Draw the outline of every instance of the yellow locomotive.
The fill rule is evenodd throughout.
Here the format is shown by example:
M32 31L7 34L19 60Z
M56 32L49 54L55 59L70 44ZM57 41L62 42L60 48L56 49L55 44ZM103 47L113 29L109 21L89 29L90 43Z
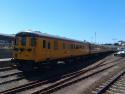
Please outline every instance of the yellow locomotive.
M43 63L47 63L47 61L54 61L69 59L80 56L88 55L97 53L108 52L113 50L111 48L99 45L91 44L87 42L80 41L67 38L62 37L54 36L47 34L36 31L25 32L24 30L24 32L20 32L16 34L15 39L13 54L13 57L16 65L23 69L29 69L34 67L38 67ZM52 63L54 62L50 62Z

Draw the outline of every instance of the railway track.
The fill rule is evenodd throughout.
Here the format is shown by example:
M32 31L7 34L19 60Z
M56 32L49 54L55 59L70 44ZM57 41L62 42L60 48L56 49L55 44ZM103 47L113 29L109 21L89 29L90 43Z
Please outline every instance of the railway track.
M24 79L25 79L24 75L23 77L21 77L13 79L0 82L0 85L2 85L16 81L18 81Z
M66 86L74 83L84 79L91 76L96 74L97 73L101 72L114 66L117 64L117 60L118 62L121 58L118 59L110 62L108 62L112 64L103 64L105 65L101 64L101 63L94 66L91 66L79 71L64 75L65 76L61 77L61 79L58 78L60 74L54 74L48 77L49 79L42 81L38 80L34 81L31 81L31 82L24 85L23 85L10 89L0 92L0 94L10 94L20 92L28 90L26 89L36 88L40 86L41 88L41 86L45 87L41 89L40 87L40 90L35 90L35 92L30 93L32 94L36 94L40 93L45 94L52 92ZM52 84L48 84L50 81L55 80L58 79L60 79L56 81ZM82 75L84 74L84 76L80 76ZM46 85L47 83L47 87ZM22 94L24 94L23 92ZM88 72L90 73L87 73Z
M25 78L23 75L23 72L19 71L14 67L2 67L4 68L0 68L0 85L2 85L16 81L18 81ZM19 76L19 77L18 78L18 76Z
M4 78L16 75L23 75L23 72L17 72L15 73L11 73L4 75L0 76L0 78Z
M25 79L25 77L24 77L22 72L16 72L18 73L13 73L1 76L0 75L1 82L0 80L0 85L10 83L16 81L18 81L22 79ZM18 77L19 74L20 77Z
M2 67L4 68L0 68L0 73L2 71L6 71L11 70L16 68L13 67Z
M55 91L57 91L57 90L65 87L75 83L85 79L99 73L104 71L114 66L115 66L115 64L111 64L111 65L103 67L93 70L88 70L92 72L88 72L84 73L84 71L80 71L79 73L74 73L73 75L69 76L69 75L64 79L60 81L59 81L56 83L52 84L49 86L45 88L44 88L30 94L40 94L38 93L43 94L49 94Z
M97 91L93 91L96 92L93 94L125 94L125 69L123 70L116 75L111 78L107 81L101 85L99 86L101 87L97 88Z

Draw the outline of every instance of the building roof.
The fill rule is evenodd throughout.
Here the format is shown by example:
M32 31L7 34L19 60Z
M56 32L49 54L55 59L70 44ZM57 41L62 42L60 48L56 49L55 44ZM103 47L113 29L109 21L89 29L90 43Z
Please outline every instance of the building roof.
M15 35L13 34L1 34L0 32L0 40L7 40L8 41L9 40L10 41L14 39Z

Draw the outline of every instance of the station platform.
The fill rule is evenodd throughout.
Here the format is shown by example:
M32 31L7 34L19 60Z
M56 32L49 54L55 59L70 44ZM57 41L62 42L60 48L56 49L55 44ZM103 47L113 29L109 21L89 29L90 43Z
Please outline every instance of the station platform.
M5 61L9 61L13 58L2 58L4 59L0 59L0 62Z

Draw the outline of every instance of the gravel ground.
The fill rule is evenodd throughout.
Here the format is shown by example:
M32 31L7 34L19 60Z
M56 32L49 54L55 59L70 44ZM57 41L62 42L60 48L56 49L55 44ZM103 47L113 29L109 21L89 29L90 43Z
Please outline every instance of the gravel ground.
M89 78L74 84L69 86L57 91L58 92L51 93L54 94L91 94L91 91L88 92L87 90L92 90L90 89L93 85L94 86L95 83L97 83L97 81L101 81L101 79L102 79L109 76L110 75L115 72L116 73L120 70L124 68L125 68L125 64L124 61L125 59L121 60L124 62L119 62L119 65L117 65L107 70L105 70L105 71L98 74L94 75ZM115 57L113 58L117 58L119 57Z
M11 70L7 71L9 70L0 72L0 77L6 75L13 73L22 72L16 69L12 69L14 70Z
M0 91L2 91L12 88L16 87L20 85L23 85L29 82L29 80L27 79L22 79L24 80L16 81L6 84L2 85L0 85ZM82 86L80 87L79 88L79 89L75 91L79 91L86 87L92 86L90 85L95 82L97 79L97 78L100 79L100 77L98 78L99 77L95 78L91 79L92 78L88 79L82 83L83 84L78 85L75 86L74 89L70 89L69 91L75 90L75 88L77 89L78 87L79 86ZM20 72L17 70L12 70L8 71L0 72L0 76L5 75L9 73L14 72L15 73L16 72ZM112 55L110 56L109 56L104 59L103 60L105 61L109 59L112 59L108 61L109 62L110 62L114 60L119 59L119 57L115 57L115 59ZM58 91L52 94L65 94L64 92L60 90L60 92ZM74 93L76 92L72 93L68 92L70 93L66 93L67 94L80 94L78 93ZM1 77L0 80L0 81L4 81ZM11 79L15 79L15 77L11 77L13 78L9 78ZM103 64L106 64L107 62L103 62ZM84 82L86 82L89 81L89 83L88 84ZM45 87L48 85L45 85L41 87ZM68 91L66 88L66 92ZM100 61L101 63L102 61L102 60ZM37 88L40 89L40 87ZM30 93L29 91L28 94ZM24 94L26 93L21 93ZM68 86L67 88L69 88ZM76 87L77 86L77 88Z
M23 80L17 81L16 81L2 85L0 85L0 91L2 91L13 88L18 86L23 85L29 82L28 80L24 79Z
M2 84L9 81L9 82L13 80L19 79L20 78L24 78L16 75L12 75L14 76L9 77L11 76L4 78L0 78L0 85L2 82Z
M2 78L4 79L0 78L0 84L4 82L6 82L12 80L19 78L20 77L15 76L11 76L13 77L8 77L5 79L6 78Z
M81 87L80 88L78 88L78 90L75 91L75 93L73 93L73 94L77 94L77 91L80 91L81 88L81 93L83 89L84 89L102 77L100 76L99 77L95 78L92 76L93 79L89 78L84 80L84 82L86 82L89 81L90 83L88 84L88 83L85 83L81 85L81 84L80 84ZM24 91L17 94L29 94L36 91L36 90L41 90L41 88L43 88L43 87L47 87L53 83L49 83L32 89L30 89L26 91ZM114 58L110 56L110 57L106 57L105 59L102 60L97 63L102 62L102 61L110 58L111 60L108 61L108 62L105 62L102 65L106 64L114 60L118 60L118 59L121 59L119 57ZM102 76L105 75L107 75L112 70L110 68L108 72L103 73L103 75L101 74ZM72 92L69 92L65 94L72 94ZM64 94L64 92L62 91L62 94ZM72 91L72 89L68 89ZM60 94L60 92L56 94ZM77 85L75 87L78 87ZM90 73L89 71L88 73ZM99 78L97 79L97 78ZM71 87L71 88L73 88ZM117 63L117 62L116 63ZM112 65L112 64L111 64ZM116 66L117 67L117 66ZM115 68L114 68L115 69ZM100 75L100 74L99 75ZM100 77L100 78L99 77ZM54 82L55 83L55 82Z

